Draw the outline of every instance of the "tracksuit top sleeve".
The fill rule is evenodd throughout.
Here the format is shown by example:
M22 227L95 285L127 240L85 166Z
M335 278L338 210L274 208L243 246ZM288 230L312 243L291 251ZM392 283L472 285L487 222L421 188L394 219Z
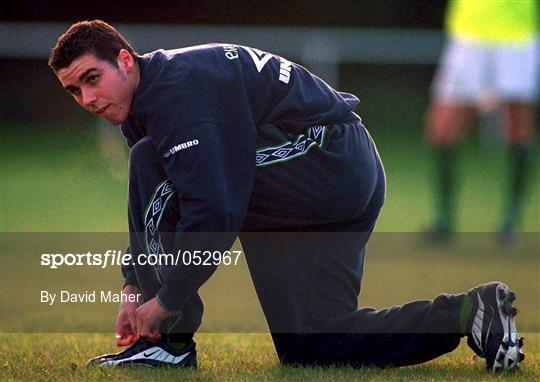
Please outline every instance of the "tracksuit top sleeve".
M358 99L350 94L338 92L300 66L274 55L253 48L221 44L210 44L175 50L159 50L139 57L140 80L134 100L131 117L121 128L130 145L145 134L150 136L161 158L167 176L177 190L181 217L177 225L173 252L198 250L224 251L230 248L241 228L248 208L255 176L257 126L272 124L291 133L296 133L318 123L336 123L354 118L352 110L358 103ZM169 310L179 310L185 302L215 272L215 267L179 264L162 267L163 288L157 293L161 304Z
M139 92L135 100L135 107L139 111L137 122L144 125L162 159L162 163L167 176L175 187L180 205L181 218L177 225L173 253L180 251L226 251L231 247L241 228L249 203L255 172L255 152L256 134L249 104L241 83L235 77L234 67L228 71L224 67L216 77L211 70L189 63L166 60L166 53L160 51L143 70ZM159 301L167 310L180 310L186 301L215 272L216 266L185 264L162 266L163 287L157 293ZM144 82L146 78L152 78L148 83Z
M255 166L254 148L255 142L254 134L245 134L254 127L247 124L220 125L212 123L201 123L165 133L161 136L153 130L151 135L157 134L156 144L160 153L164 153L163 163L166 174L177 190L180 204L181 218L177 224L174 251L218 251L222 253L231 247L242 225L249 201L254 178ZM162 272L164 286L158 293L160 301L168 310L178 310L189 296L195 292L215 272L216 266L183 264L165 267ZM173 154L167 155L176 147L190 141L192 145ZM251 150L234 150L237 144Z

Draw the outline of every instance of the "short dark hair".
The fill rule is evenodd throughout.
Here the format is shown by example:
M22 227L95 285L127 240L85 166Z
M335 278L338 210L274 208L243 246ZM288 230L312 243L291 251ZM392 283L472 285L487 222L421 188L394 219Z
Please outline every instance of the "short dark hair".
M112 26L101 20L93 20L91 21L83 21L75 23L64 33L59 38L55 46L51 52L48 63L51 68L56 72L61 69L66 68L76 59L85 54L90 53L98 58L109 62L116 67L118 54L121 49L127 50L134 58L138 57L137 53L126 39Z

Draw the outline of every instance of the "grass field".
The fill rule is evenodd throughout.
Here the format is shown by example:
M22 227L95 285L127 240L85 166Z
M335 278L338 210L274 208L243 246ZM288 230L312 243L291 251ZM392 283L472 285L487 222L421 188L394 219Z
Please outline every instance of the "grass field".
M540 379L540 337L536 335L527 342L528 358L524 368L516 373L506 373L494 375L485 373L483 360L472 356L471 352L463 341L456 351L425 364L405 368L381 370L377 369L327 368L302 368L280 367L275 356L270 336L266 334L213 334L207 333L198 335L199 368L195 370L184 370L108 369L84 368L84 360L106 351L116 351L111 343L110 336L102 334L43 334L39 335L19 334L2 335L0 374L1 380L55 380L68 381L72 380L119 381L144 380L158 381L175 380L208 381L382 381L503 381L507 380L529 382Z
M94 126L67 126L62 129L32 128L16 125L9 125L2 128L6 133L0 143L2 161L2 215L0 231L21 232L126 232L127 158L122 138L117 138L118 132L99 134ZM389 134L374 128L372 132L377 142L385 167L388 181L387 199L376 228L377 232L418 232L426 228L430 222L433 205L430 180L431 168L429 150L423 143L418 132L410 134L399 131ZM465 232L493 232L498 228L507 172L504 149L495 142L489 141L482 143L470 139L462 148L460 194L458 214L458 230ZM539 160L536 156L521 228L522 232L540 232L540 183Z
M419 141L419 135L395 134L373 131L386 167L388 179L387 201L369 248L360 304L380 308L419 298L432 298L440 292L458 293L476 284L494 279L508 280L518 294L519 326L526 338L527 361L520 373L495 376L484 374L482 360L476 359L464 344L455 352L424 365L393 370L355 370L347 368L314 369L279 367L244 261L237 267L221 267L216 274L201 290L206 306L205 322L197 337L200 367L198 371L92 370L83 368L85 360L97 354L115 350L111 330L117 306L113 304L66 305L49 308L38 302L40 288L59 289L68 287L82 291L94 288L119 288L121 281L118 269L99 270L77 269L51 271L39 266L36 257L43 249L43 240L56 243L62 232L119 232L112 240L119 249L125 248L126 214L126 155L120 143L106 134L104 143L98 144L100 138L93 126L66 127L54 130L7 124L1 144L1 207L2 255L1 262L1 338L0 380L7 380L291 380L512 380L531 381L540 379L540 282L537 277L539 268L540 195L537 171L533 178L518 244L512 248L500 248L493 233L498 223L503 187L504 151L492 142L470 141L463 149L463 189L459 212L459 230L463 232L452 246L432 247L422 242L419 232L429 223L431 209L429 152ZM101 248L108 246L89 234L83 234L82 238Z

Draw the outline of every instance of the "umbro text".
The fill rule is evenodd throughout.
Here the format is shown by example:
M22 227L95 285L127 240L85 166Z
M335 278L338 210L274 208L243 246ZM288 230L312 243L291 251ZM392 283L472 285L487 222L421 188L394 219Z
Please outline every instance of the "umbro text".
M199 144L199 140L195 139L194 140L188 141L174 146L167 151L164 155L165 159L176 153L179 151L195 146Z

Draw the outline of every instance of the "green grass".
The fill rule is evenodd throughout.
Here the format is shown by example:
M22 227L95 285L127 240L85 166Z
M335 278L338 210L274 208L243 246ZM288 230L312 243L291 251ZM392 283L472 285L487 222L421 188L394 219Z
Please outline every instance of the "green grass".
M211 381L283 381L339 381L346 380L379 381L383 380L398 381L506 381L532 381L540 379L540 338L537 334L527 336L527 361L519 372L494 375L485 372L483 359L474 356L463 341L457 350L426 364L396 369L381 370L368 368L356 369L345 367L318 368L290 367L280 367L274 352L270 336L266 334L204 333L198 335L199 368L195 370L184 370L164 369L158 370L111 368L84 368L85 361L98 354L117 351L110 334L1 334L1 347L0 378L7 381L52 380L68 381L72 380L115 381L147 380L158 381L174 380Z
M540 312L540 292L538 246L540 196L538 172L532 182L522 228L517 247L501 249L492 234L498 223L503 185L504 151L496 145L483 146L474 140L465 144L463 152L463 186L459 211L459 229L464 232L451 247L432 247L425 244L418 233L429 223L432 204L430 190L430 162L428 148L419 143L419 134L390 133L376 129L377 121L366 121L376 139L386 167L388 182L387 200L368 251L360 305L382 308L414 299L431 298L440 292L459 293L479 283L494 279L511 280L511 287L518 293L519 327L526 337L527 362L518 374L493 376L484 373L482 360L474 359L464 343L457 351L424 365L391 370L336 368L292 368L279 366L244 261L238 267L221 267L216 274L200 291L207 306L203 326L197 337L200 366L198 371L98 369L83 369L85 360L97 354L115 350L111 332L117 306L113 304L66 304L49 308L39 302L39 289L61 290L118 289L122 283L118 268L92 270L87 267L56 270L49 270L39 266L39 253L64 248L125 249L126 242L127 155L120 141L106 133L103 143L94 126L66 126L61 129L7 125L0 144L1 166L0 205L2 238L1 269L1 331L9 333L1 335L0 380L166 380L170 379L213 380L512 380L532 381L540 379ZM119 232L114 237L86 234L78 237L66 235L59 232Z
M15 232L116 232L127 231L127 154L121 138L105 136L106 143L98 144L100 137L94 126L68 126L61 129L49 129L45 126L31 127L14 125L6 127L10 131L2 141L1 146L2 183L1 188L2 209L1 230Z
M45 126L31 128L27 126L7 125L2 128L10 133L4 135L0 145L2 182L1 187L1 232L126 232L127 154L122 139L117 131L106 131L100 134L94 126L66 126L62 129L51 129ZM405 133L399 130L391 133L377 130L377 123L367 124L376 140L384 162L388 181L387 198L376 228L377 232L420 232L428 226L432 218L433 204L431 181L431 160L428 147L423 143L417 130ZM462 147L459 208L457 215L459 232L495 232L499 224L507 172L504 150L498 144L488 141L481 144L472 139ZM533 165L521 228L522 232L540 232L540 162L537 157Z
M517 305L521 311L518 317L518 326L525 339L527 357L522 370L515 374L489 375L483 369L483 360L474 357L463 341L458 350L423 365L392 370L337 368L300 368L280 367L243 259L238 266L221 266L212 279L200 289L206 307L203 325L197 336L200 368L196 371L159 370L84 369L85 361L95 355L116 350L111 332L117 308L116 304L59 304L51 307L38 303L39 289L58 290L64 288L81 291L96 289L117 290L121 283L118 269L97 270L85 268L49 270L39 266L32 255L48 242L54 243L61 234L6 235L2 267L2 332L12 333L1 335L0 380L165 380L176 379L199 380L366 380L370 381L391 380L462 380L512 380L527 381L538 380L540 369L539 279L533 269L538 269L539 259L533 250L537 244L534 236L526 235L513 250L502 250L490 234L470 234L452 245L443 247L426 247L416 235L389 233L381 233L374 236L369 247L360 305L381 308L416 299L431 299L440 292L459 293L476 284L494 279L509 280L508 270L512 269L511 285L518 295ZM85 249L110 244L80 242L81 238L91 241L95 236L78 235L78 241ZM73 244L64 237L64 246ZM27 241L12 240L25 236Z

